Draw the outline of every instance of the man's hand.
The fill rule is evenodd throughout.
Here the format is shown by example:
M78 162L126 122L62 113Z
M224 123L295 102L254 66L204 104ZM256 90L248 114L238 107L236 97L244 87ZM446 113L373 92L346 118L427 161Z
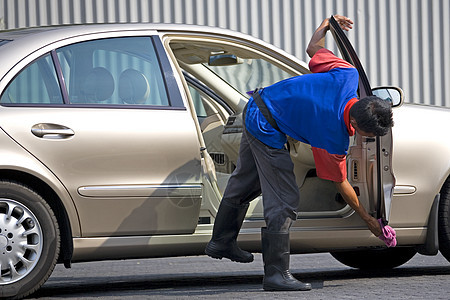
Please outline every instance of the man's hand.
M326 32L329 30L329 18L326 18L316 30L313 35L306 50L306 51L310 57L313 57L316 52L322 48L324 48ZM334 15L334 17L339 24L343 30L348 31L352 28L353 21L349 18L339 15Z
M348 31L354 27L352 27L353 21L349 18L344 16L338 15L334 15L334 17L335 19L343 30ZM329 22L329 19L327 19L328 21ZM329 23L328 25L329 28Z

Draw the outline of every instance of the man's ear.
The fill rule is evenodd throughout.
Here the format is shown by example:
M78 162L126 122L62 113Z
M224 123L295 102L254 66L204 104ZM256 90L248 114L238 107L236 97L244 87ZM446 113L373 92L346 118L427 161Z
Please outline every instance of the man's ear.
M357 124L356 120L352 117L350 117L350 124L355 128L357 128Z

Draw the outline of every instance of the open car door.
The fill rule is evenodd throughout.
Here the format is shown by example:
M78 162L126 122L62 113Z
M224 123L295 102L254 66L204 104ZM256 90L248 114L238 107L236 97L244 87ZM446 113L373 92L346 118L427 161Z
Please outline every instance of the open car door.
M363 137L357 134L353 145L350 147L347 162L348 176L348 180L359 192L360 199L367 198L370 213L377 218L382 218L386 225L389 220L393 190L395 183L395 178L392 169L392 153L393 148L392 135L392 129L388 134L382 137ZM373 95L370 85L364 70L354 49L350 42L337 22L332 15L330 19L330 29L344 59L356 67L359 73L359 83L358 94L360 99L368 96Z

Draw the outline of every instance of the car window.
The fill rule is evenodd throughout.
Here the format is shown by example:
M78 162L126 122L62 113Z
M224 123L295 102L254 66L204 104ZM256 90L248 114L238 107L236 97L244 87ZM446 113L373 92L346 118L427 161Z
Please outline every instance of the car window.
M198 90L192 86L190 85L188 85L190 94L193 101L196 113L198 118L202 118L202 119L207 117L207 113L202 100L202 96Z
M28 66L24 69L14 78L0 98L0 103L5 104L62 104L63 100L55 69L50 55L45 55Z
M146 37L126 37L122 38L103 39L79 43L64 47L57 50L58 57L71 104L118 105L137 105L168 106L169 102L159 63L150 38Z
M246 91L251 91L257 88L268 86L284 79L292 77L292 75L266 60L258 58L253 58L251 59L241 59L240 63L231 65L215 66L204 64L206 66L227 82L241 93L245 95Z
M188 85L190 95L193 102L196 113L200 123L206 118L221 112L225 112L232 115L233 111L231 108L223 99L207 86L203 84L189 73L184 70L183 73Z

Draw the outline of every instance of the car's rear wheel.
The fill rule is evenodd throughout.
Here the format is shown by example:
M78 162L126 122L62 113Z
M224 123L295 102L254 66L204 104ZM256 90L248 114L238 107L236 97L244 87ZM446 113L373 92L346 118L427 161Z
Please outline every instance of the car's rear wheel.
M367 270L383 270L395 268L409 261L417 252L414 248L406 247L407 248L401 247L397 248L377 249L370 250L358 251L332 252L331 255L340 262L348 266L355 268Z
M438 217L438 222L439 244L439 249L442 255L450 262L450 176L444 184L440 192L440 199Z
M35 291L48 279L54 268L59 252L59 231L56 219L50 207L41 196L28 187L16 182L0 181L0 298L21 298Z

